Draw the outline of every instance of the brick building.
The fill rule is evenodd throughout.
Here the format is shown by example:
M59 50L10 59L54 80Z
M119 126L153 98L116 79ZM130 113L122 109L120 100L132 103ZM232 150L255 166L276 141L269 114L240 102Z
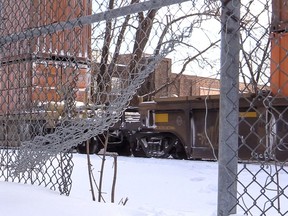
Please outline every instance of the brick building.
M165 87L155 94L155 97L169 97L178 96L176 97L184 96L188 96L211 95L215 95L220 94L220 79L190 75L183 74L179 76L179 75L172 72L171 68L171 59L165 58L159 63L154 72L146 82L149 82L150 91L153 90L158 89L162 86L166 84L167 82L171 82L171 84ZM243 83L239 83L239 90L242 92L253 92L252 85L248 86ZM145 89L145 83L143 87Z
M192 75L178 75L172 72L171 67L172 69L172 61L168 58L164 58L158 65L155 69L154 73L152 73L147 81L143 84L142 88L146 89L151 91L156 90L162 87L160 91L155 94L155 97L163 97L184 96L192 96L212 94L220 94L220 80L218 79L203 77ZM168 83L172 83L168 85L164 85Z
M154 71L148 78L138 91L138 95L144 95L143 100L150 100L154 97L173 97L190 96L211 95L215 95L220 94L220 79L190 75L183 74L179 76L179 75L172 72L172 60L168 58L164 58L156 67ZM131 59L131 54L125 55L120 55L118 61L119 64L126 65ZM239 83L239 87L240 91L245 92L251 92L252 87L250 86L247 87L244 83ZM159 89L162 88L154 94L149 95L148 93ZM140 63L144 65L147 59L143 58ZM168 86L167 83L171 83ZM134 100L133 104L136 102Z

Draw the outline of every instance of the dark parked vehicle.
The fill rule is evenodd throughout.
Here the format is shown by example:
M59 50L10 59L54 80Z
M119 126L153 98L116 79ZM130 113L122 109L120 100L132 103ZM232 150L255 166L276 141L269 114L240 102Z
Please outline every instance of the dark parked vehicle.
M149 157L166 158L171 156L176 159L216 159L218 152L219 112L219 96L200 96L198 97L160 98L151 101L141 103L138 108L128 108L124 113L120 121L109 130L108 151L115 151L122 155L128 155L132 154L137 157ZM286 134L288 127L288 114L286 110L287 102L284 98L274 98L261 95L251 94L240 98L239 103L239 157L244 160L272 160L276 159L283 160L287 158L288 152L288 140ZM99 152L104 135L97 137L98 142L95 143Z

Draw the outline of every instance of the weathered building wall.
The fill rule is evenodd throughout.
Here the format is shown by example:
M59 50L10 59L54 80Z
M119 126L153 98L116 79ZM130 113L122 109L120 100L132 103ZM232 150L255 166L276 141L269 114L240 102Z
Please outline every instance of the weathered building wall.
M155 71L155 80L161 80L162 82L155 82L155 89L158 89L163 83L167 81L172 82L172 84L165 88L155 95L155 97L162 97L185 96L189 96L212 95L220 95L220 79L190 75L183 74L179 76L171 71L171 65L169 66L167 65L172 63L166 59L165 59L164 63L159 64L158 68ZM245 92L254 92L252 86L248 85L248 86L243 83L239 83L239 90ZM165 69L169 68L169 70ZM176 80L173 82L171 81ZM260 87L262 86L257 86Z
M0 70L0 105L2 113L14 113L24 109L28 109L36 104L51 101L58 102L64 99L63 90L68 89L74 91L76 100L84 101L86 97L85 88L89 85L90 79L90 71L88 63L91 56L90 49L91 27L85 26L50 34L42 35L42 36L4 44L0 53L0 59L2 64ZM29 29L43 26L61 21L66 21L77 17L91 14L91 1L87 0L40 1L36 0L25 0L21 1L15 0L4 0L1 4L1 35L5 37L25 31Z

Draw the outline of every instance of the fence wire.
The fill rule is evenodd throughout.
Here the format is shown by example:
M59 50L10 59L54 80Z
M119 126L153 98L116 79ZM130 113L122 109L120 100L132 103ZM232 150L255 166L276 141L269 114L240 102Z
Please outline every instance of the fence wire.
M102 2L86 0L48 1L32 1L2 0L1 5L1 55L0 103L1 123L1 136L3 179L15 181L34 182L32 175L36 172L36 178L42 179L39 184L55 184L66 187L64 191L69 191L71 184L70 176L73 167L70 150L85 142L102 133L117 121L131 100L137 101L136 91L163 58L189 39L194 24L186 21L187 13L194 7L194 1L188 2L188 10L179 4L185 0L153 1L106 1ZM172 22L175 10L177 15L178 22ZM201 17L197 16L196 22L200 23ZM42 174L38 175L40 169Z
M234 1L222 2L222 19L221 76L221 96L222 102L220 112L222 128L220 126L219 172L218 215L228 215L234 213L242 213L246 215L287 215L288 209L286 205L287 201L287 157L288 153L287 142L287 64L287 22L288 14L287 1ZM249 92L255 94L252 99L245 99L249 106L248 110L243 110L243 102L239 101L239 83L245 83L245 88L240 91L240 97ZM250 151L250 157L243 158L243 151Z
M288 4L287 0L242 0L215 1L209 0L164 0L160 1L122 0L93 1L89 0L42 1L34 0L1 0L0 5L0 63L0 133L1 157L0 178L4 180L44 185L68 195L72 184L70 178L73 167L71 149L88 140L95 141L94 137L101 134L118 121L127 105L138 105L140 96L146 100L157 97L181 96L185 92L195 93L196 86L200 83L209 82L202 92L209 94L220 89L220 112L215 119L219 119L219 166L218 215L228 215L237 212L250 215L287 215L287 158L288 152L287 131L287 77L288 63L287 54ZM207 135L200 140L207 146L214 146L214 153L218 153L218 141L212 143ZM183 80L184 73L193 74L196 81L191 85L187 85L189 79ZM193 157L192 144L186 144L186 149L190 150L188 157ZM151 75L157 71L163 71L161 76ZM218 123L215 123L213 131L218 131ZM167 74L171 71L179 75ZM168 63L164 69L163 62Z

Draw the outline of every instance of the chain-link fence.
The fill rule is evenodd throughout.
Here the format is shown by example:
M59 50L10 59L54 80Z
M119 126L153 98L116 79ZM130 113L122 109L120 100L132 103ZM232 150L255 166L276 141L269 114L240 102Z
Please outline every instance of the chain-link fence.
M72 167L70 151L78 145L89 140L93 142L96 135L102 133L117 121L131 99L137 102L136 91L154 69L158 62L171 52L175 50L177 46L189 39L193 25L185 19L189 10L194 7L194 2L189 2L188 10L179 4L185 0L153 1L108 1L102 2L86 0L48 1L18 1L2 0L0 5L1 13L1 82L0 106L1 122L1 157L2 179L7 180L37 183L47 185L59 185L59 189L68 195L71 184L70 178ZM178 21L174 23L172 16L178 17ZM200 23L200 16L196 22ZM64 184L65 190L61 188ZM157 34L163 31L162 35Z
M146 100L154 96L172 96L164 91L168 83L172 86L181 75L157 77L151 75L165 58L172 65L163 70L180 74L187 73L194 75L213 78L213 92L217 87L215 79L220 77L219 152L219 182L218 215L227 215L238 212L250 215L284 215L288 214L287 201L287 165L288 147L286 134L287 124L287 97L288 43L287 38L288 4L287 0L272 1L248 0L203 1L197 0L160 0L156 1L124 0L108 0L103 2L88 0L43 1L33 0L0 0L1 35L0 40L1 45L0 114L1 170L0 176L2 180L36 183L60 190L61 193L69 194L71 183L70 177L73 166L70 150L80 144L89 140L93 142L95 136L102 133L119 120L123 110L129 105L137 105L140 95ZM243 151L246 156L242 159ZM210 90L204 91L209 94Z
M222 25L221 68L221 88L219 166L218 215L227 215L238 212L250 215L287 215L288 209L286 204L288 188L287 181L287 158L288 154L287 141L287 61L287 22L288 14L287 1L233 1L222 1L222 15L221 19ZM247 100L250 108L243 113L239 112L239 82L245 82L246 88L240 91L240 97L249 92L255 93L254 98ZM247 160L243 161L241 157L241 150L250 149L251 157ZM245 127L249 128L248 133L240 135L240 131Z

